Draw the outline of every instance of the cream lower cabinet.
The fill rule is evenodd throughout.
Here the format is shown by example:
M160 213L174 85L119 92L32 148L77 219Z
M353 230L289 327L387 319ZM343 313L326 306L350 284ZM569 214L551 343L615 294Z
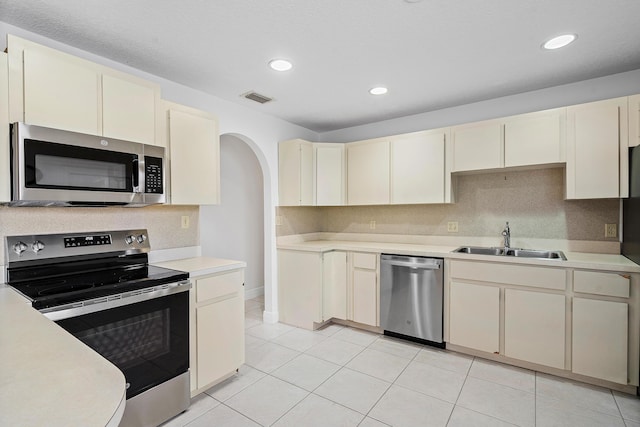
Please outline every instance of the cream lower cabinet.
M331 251L323 254L323 274L322 293L323 297L322 308L322 320L326 321L334 318L343 320L347 319L347 253L342 251Z
M365 325L376 327L380 325L379 312L379 297L380 293L379 284L379 255L375 253L370 253L350 252L350 278L349 295L350 307L348 319Z
M450 285L450 291L449 342L458 345L491 353L499 353L500 306L500 287L488 286L452 281Z
M198 394L231 375L244 363L245 350L244 341L244 269L223 272L209 276L199 277L194 280L194 287L191 291L191 299L190 346L191 396Z
M504 335L505 356L560 369L565 369L565 295L526 291L511 289L505 289Z

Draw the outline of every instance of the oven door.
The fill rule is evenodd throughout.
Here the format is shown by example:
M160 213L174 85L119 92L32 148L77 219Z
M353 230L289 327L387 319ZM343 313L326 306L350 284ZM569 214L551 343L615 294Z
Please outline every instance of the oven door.
M179 375L188 371L189 364L189 292L180 292L76 316L55 321L55 322L115 365L124 373L127 383L126 397L129 399Z

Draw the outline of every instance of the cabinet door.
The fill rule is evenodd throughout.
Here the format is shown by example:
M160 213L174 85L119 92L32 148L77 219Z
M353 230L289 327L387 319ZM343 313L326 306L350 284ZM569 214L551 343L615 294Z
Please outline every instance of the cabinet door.
M335 206L344 205L344 195L345 191L344 180L344 144L314 144L315 156L315 205L320 206Z
M290 206L313 205L313 144L307 141L297 140L284 141L280 142L278 147L279 159L278 163L279 185L279 206Z
M391 142L391 204L444 203L445 191L445 131L426 132L393 138Z
M479 170L500 168L504 166L502 135L502 126L500 122L496 120L459 126L452 128L453 152L453 172Z
M456 282L451 282L449 304L449 341L453 344L488 352L493 353L499 353L500 290L496 287Z
M632 147L640 145L640 94L638 95L630 96L628 99L629 121L629 146Z
M505 355L514 358L557 368L564 369L565 363L565 296L563 295L507 289L505 293L505 317L504 321L505 337Z
M110 75L102 74L102 102L103 136L149 144L155 144L156 140L155 130L156 102L156 90L152 87L139 84Z
M573 298L573 305L572 372L627 385L628 337L628 304L619 302L603 301L579 298Z
M179 110L171 109L169 113L169 131L171 182L171 204L197 205L219 204L219 140L216 120L200 116Z
M323 301L323 321L335 318L345 320L347 319L347 257L346 252L336 251L323 254L323 281L322 285Z
M390 200L390 156L388 140L372 140L347 144L347 196L349 205L389 204Z
M379 296L377 274L375 270L363 270L355 269L353 272L352 282L353 308L353 321L373 326L379 326L378 312L379 312L378 304Z
M566 168L567 188L567 199L582 199L626 197L628 177L621 181L620 170L627 170L628 161L627 104L627 98L619 98L609 100L567 107L567 164Z
M234 297L196 308L197 346L197 387L201 388L227 375L240 367L244 360L244 302L242 297L236 294Z
M63 54L33 50L24 50L23 54L24 104L24 119L26 123L96 135L101 135L98 120L99 114L99 75L96 70L83 66L78 60Z
M312 252L278 250L278 302L280 321L284 323L312 330L315 322L322 322L322 276L323 270L321 254Z
M9 124L9 110L8 106L9 102L8 87L8 61L6 53L0 51L0 153L4 153L0 157L0 202L9 202L11 199L10 165Z
M505 120L504 136L505 146L505 167L559 163L565 160L564 150L565 122L566 108L543 111L511 117Z

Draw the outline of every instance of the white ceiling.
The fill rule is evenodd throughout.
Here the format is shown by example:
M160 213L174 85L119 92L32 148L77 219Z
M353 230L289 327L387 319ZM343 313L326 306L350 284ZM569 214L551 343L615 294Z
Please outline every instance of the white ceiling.
M533 90L640 68L640 0L429 0L413 3L402 0L203 0L0 0L0 20L61 42L284 119L317 132L323 132ZM539 46L549 37L568 32L579 34L577 42L558 51L543 51ZM280 74L269 69L266 62L275 57L289 58L295 69ZM239 96L251 90L276 99L262 106ZM377 84L389 87L388 95L373 97L367 90Z

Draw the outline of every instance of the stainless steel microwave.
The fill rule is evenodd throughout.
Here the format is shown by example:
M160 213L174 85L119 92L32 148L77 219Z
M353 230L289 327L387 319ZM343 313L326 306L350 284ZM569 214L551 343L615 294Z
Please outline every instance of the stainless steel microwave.
M165 203L165 169L164 148L150 145L19 123L11 124L11 154L12 200L10 204L16 206L85 206L140 205Z

